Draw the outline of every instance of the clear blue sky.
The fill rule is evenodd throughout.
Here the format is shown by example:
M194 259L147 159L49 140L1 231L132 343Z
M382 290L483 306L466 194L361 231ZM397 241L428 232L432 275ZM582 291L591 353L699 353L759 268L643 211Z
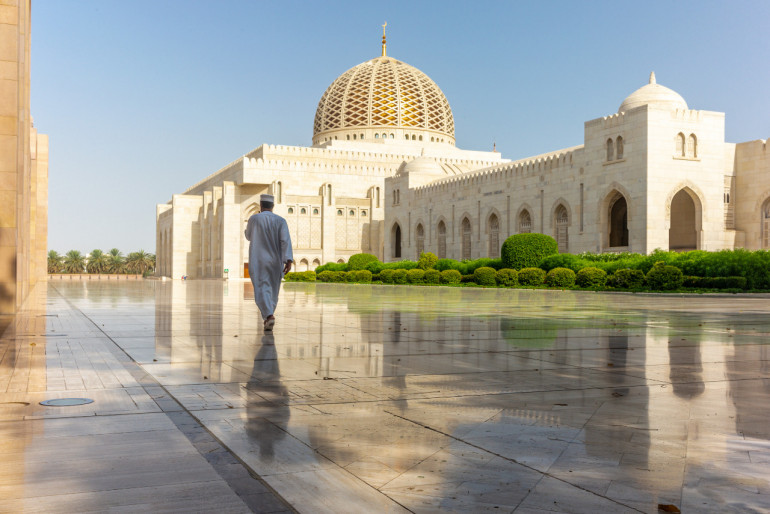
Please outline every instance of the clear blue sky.
M155 252L155 206L263 143L309 146L316 104L329 84L345 70L380 54L381 23L388 21L388 54L423 70L442 88L454 112L458 147L490 150L494 140L505 158L516 159L582 143L584 121L613 113L628 94L645 84L652 69L660 83L682 94L690 108L726 112L726 141L739 142L770 137L770 1L504 2L467 1L295 2L156 0L118 1L32 0L32 111L37 129L50 135L49 248L59 251L120 248L124 253L140 249Z

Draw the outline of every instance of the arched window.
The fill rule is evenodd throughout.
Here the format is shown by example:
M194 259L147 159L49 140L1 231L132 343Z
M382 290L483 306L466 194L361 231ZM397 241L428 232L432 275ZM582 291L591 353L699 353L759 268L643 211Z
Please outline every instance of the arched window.
M431 142L434 142L434 137L432 135L431 139Z
M421 254L425 251L424 238L425 238L424 229L422 224L418 224L416 230L416 251L418 261Z
M466 217L464 217L461 225L462 231L462 259L466 260L470 260L472 252L471 241L472 232L471 229L471 221Z
M416 135L412 135L411 138L413 141L416 140Z
M500 255L499 230L499 220L496 214L493 214L489 217L488 224L489 241L488 256L491 258L498 258Z
M690 134L687 141L687 156L693 158L697 158L697 138L694 134Z
M770 249L770 197L764 203L762 210L762 217L761 221L762 225L761 229L762 233L762 249Z
M606 145L606 159L608 162L614 160L614 143L612 139L611 138L607 140Z
M393 190L393 203L394 205L397 204L397 197L396 190Z
M394 139L394 137L395 137L393 133L390 134L390 139Z
M401 258L401 229L398 223L393 225L391 237L392 241L391 240L392 247L392 257L399 259Z
M316 208L314 208L312 212L313 212L313 215L317 215L319 214L319 210Z
M299 271L308 271L309 269L309 265L308 260L303 258L300 262L299 265Z
M376 196L376 208L379 208L380 206L380 187L376 187L376 192L375 190Z
M558 251L561 253L565 253L569 251L568 229L569 219L568 211L564 205L559 205L555 212L556 239L558 246Z
M409 140L409 135L407 134L405 134L405 139L408 140Z
M350 135L348 135L346 136L347 140L350 140Z
M293 207L289 207L288 210L288 214L292 214L294 213L294 209Z
M623 158L624 152L624 142L622 137L618 136L616 139L616 159L620 160L621 159Z
M675 139L675 156L685 156L685 137L683 133L678 133Z
M343 216L343 212L342 209L338 209L337 211L337 215L339 216Z
M312 265L314 269L319 266L320 266L320 260L316 258L316 259L313 260Z
M374 136L375 139L379 139L379 134L377 133L375 133Z
M609 231L608 238L610 247L627 247L629 244L628 219L627 212L627 203L625 197L618 194L610 204L609 217Z
M387 134L383 133L382 136L383 139L387 139Z
M282 182L278 180L277 185L277 193L276 198L278 204L282 203Z
M349 210L349 216L354 216L356 215L355 210L351 210L353 209Z
M356 140L357 139L357 135L355 133L353 136L353 140Z
M360 134L360 139L363 140L364 138L364 134L362 134L364 133Z
M446 226L443 220L439 222L437 229L438 237L438 258L446 258Z
M307 213L305 212L307 212L305 208L301 208L300 213L300 214L304 214L303 215Z
M421 134L419 137L419 141L423 141L423 137Z
M670 207L669 250L678 251L686 251L698 249L698 232L700 229L698 211L694 197L687 190L682 189L673 196Z
M361 216L364 217L368 216L367 215L367 211L366 210L362 210L361 212Z
M345 263L344 259L338 259L337 263L340 264L341 264Z
M518 223L518 233L530 233L532 230L532 220L529 211L525 209L520 213Z

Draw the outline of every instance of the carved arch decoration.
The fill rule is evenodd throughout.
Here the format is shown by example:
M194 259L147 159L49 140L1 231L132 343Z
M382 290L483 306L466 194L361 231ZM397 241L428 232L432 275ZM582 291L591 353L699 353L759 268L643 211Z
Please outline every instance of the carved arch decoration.
M696 206L696 214L701 216L701 213L706 212L706 206L705 197L702 191L695 184L688 180L680 182L672 188L669 189L669 192L665 201L665 212L666 230L670 229L671 213L671 206L674 196L681 190L685 190L694 199Z
M569 203L562 197L560 197L553 202L550 211L550 226L553 230L555 227L555 216L559 205L563 205L566 210L568 216L568 220L567 227L571 226L573 222L573 214Z

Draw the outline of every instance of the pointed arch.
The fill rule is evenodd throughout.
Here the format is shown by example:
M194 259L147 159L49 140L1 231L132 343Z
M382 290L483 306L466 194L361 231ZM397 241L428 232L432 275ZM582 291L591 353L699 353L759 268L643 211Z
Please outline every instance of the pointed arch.
M624 153L624 141L622 136L617 136L616 141L616 159L621 160L619 159L623 159Z
M687 143L687 147L686 152L688 157L694 158L698 158L697 143L697 137L693 132L688 136Z
M437 226L437 238L438 258L447 258L447 247L446 243L447 229L447 224L445 220L442 215L439 219Z
M425 250L425 229L423 224L421 220L417 223L415 231L416 247L416 252L417 260L419 260L420 256Z
M466 214L462 216L461 225L462 246L461 255L461 259L470 261L472 253L472 225L470 216Z
M681 131L675 137L675 156L684 157L686 149L685 136Z
M400 223L397 221L393 223L391 230L391 257L395 259L400 259L402 255L402 231Z
M499 213L496 209L492 208L488 214L487 219L485 224L488 242L488 257L493 258L498 258L500 255L500 231L501 217Z
M760 229L761 238L760 239L760 249L770 249L770 194L768 194L761 208L760 221L761 224Z
M601 237L600 242L601 248L630 247L630 224L633 217L633 205L630 192L620 183L613 181L604 188L603 199L601 203L597 217L597 223L601 230ZM616 203L622 199L621 204ZM625 203L625 211L622 209ZM625 221L622 219L625 214Z
M700 191L691 184L687 183L674 188L669 195L666 202L666 216L669 233L669 250L683 251L701 249L702 217L705 207Z
M528 203L524 203L519 208L514 219L516 220L516 224L515 233L531 233L534 226L534 222L533 211L531 207Z
M568 203L564 199L560 198L555 202L551 212L552 223L554 228L554 235L558 245L559 253L565 253L569 251L569 228L572 218Z
M606 142L606 161L613 161L614 159L614 143L612 139L613 138L608 138Z

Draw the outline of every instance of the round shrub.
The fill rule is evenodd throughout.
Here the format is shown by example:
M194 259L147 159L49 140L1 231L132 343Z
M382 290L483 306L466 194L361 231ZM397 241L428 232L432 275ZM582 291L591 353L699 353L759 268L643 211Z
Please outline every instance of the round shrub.
M341 282L345 282L346 278L347 272L343 271L333 271L332 274L332 282L340 283Z
M407 279L408 283L413 284L419 284L424 282L425 271L421 269L413 269L407 271Z
M569 288L575 285L576 275L574 271L568 268L560 268L555 268L549 271L546 276L546 284L551 287Z
M461 279L461 283L471 283L475 284L474 275L472 274L463 274Z
M347 274L353 276L353 278L348 280L348 282L363 283L371 283L373 275L370 271L366 270L359 270L355 271L352 271Z
M350 283L356 282L357 275L357 271L350 271L345 274L344 281Z
M473 273L473 279L476 284L487 286L492 286L496 285L496 270L490 267L478 267Z
M348 271L348 263L334 263L330 262L322 265L315 268L315 273L320 273L324 271Z
M530 267L521 269L518 273L518 280L520 285L529 286L538 286L544 283L546 276L546 272L539 268Z
M351 256L348 261L348 271L360 270L364 270L368 264L374 262L379 262L376 256L371 254L365 253L359 253Z
M437 256L431 252L422 252L419 259L418 264L418 269L426 270L433 269L436 264L438 260Z
M452 269L448 269L440 272L440 282L444 284L457 284L461 282L462 276L460 272Z
M330 271L323 271L317 274L317 280L323 282L332 282L332 277L334 272Z
M558 246L555 239L547 235L535 233L524 233L514 235L507 238L502 246L501 252L503 267L507 268L520 269L528 267L536 267L543 258L558 253Z
M643 286L645 278L644 273L638 269L617 269L614 274L608 277L607 284L612 287L630 289L637 289Z
M587 267L578 271L576 277L576 284L582 288L599 287L604 286L607 280L607 274L604 270L594 267Z
M408 271L405 269L395 269L393 275L393 284L407 284L407 275Z
M518 275L517 271L512 269L504 268L505 269L498 270L496 274L496 280L499 285L507 287L511 287L518 284Z
M428 284L436 284L440 283L441 272L437 270L433 269L425 270L424 282Z
M394 280L393 276L395 272L395 270L389 269L385 269L379 272L380 280L385 284L393 284Z
M682 271L678 268L673 266L667 265L662 262L656 262L647 274L646 279L647 284L651 289L658 290L672 290L680 288L683 284L684 278Z

